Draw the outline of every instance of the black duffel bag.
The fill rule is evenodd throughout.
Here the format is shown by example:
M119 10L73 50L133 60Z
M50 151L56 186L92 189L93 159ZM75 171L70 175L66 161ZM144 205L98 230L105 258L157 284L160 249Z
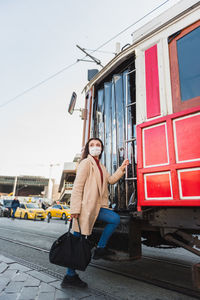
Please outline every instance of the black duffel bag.
M59 237L52 245L50 250L49 257L50 262L54 264L73 269L84 271L90 262L91 260L91 250L92 246L90 242L86 237L86 236L81 235L79 238L79 236L75 236L70 232L72 225L72 221L71 219L68 232ZM78 224L80 233L81 233L81 230L78 218L77 220Z

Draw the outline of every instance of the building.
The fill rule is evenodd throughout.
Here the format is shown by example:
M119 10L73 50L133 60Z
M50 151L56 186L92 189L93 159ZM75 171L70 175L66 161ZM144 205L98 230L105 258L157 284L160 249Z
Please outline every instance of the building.
M65 162L64 164L64 168L62 174L58 191L60 192L60 202L65 202L63 203L69 204L74 181L75 179L77 166L80 159L80 154L77 154L74 159L73 162Z
M53 181L52 194L52 203L58 201L59 201L60 197L60 192L58 192L59 186L59 184L57 184L54 182Z
M48 185L49 179L44 177L36 176L0 176L0 194L3 195L12 195L13 191L16 196L31 196L29 195L39 196L44 195L48 187Z

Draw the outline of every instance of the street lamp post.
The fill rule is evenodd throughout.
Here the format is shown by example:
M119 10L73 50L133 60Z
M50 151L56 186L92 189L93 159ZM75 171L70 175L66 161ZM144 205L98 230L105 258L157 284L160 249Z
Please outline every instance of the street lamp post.
M52 200L52 187L53 189L52 182L52 177L51 179L52 175L52 168L55 166L60 166L60 164L56 163L58 164L52 164L48 165L50 166L49 172L49 176L48 189L48 196L47 196L50 201Z
M24 188L28 186L28 185L25 184L24 186L17 188L16 189L16 196L18 196L18 192Z
M15 179L13 187L13 197L15 197L16 190L17 184L17 176L15 176Z
M15 178L13 188L13 192L12 193L13 197L17 196L19 191L24 188L28 186L27 184L26 186L26 184L21 187L17 188L18 182L17 183L18 179L18 176L15 176Z

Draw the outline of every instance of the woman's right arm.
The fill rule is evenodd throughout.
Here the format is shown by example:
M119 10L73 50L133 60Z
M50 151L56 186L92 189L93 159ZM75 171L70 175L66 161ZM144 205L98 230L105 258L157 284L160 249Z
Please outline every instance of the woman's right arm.
M77 171L76 177L74 183L71 197L70 204L70 209L71 217L73 218L77 218L80 213L81 209L81 205L83 193L84 188L86 180L88 176L89 168L89 161L86 159L84 159L79 165Z

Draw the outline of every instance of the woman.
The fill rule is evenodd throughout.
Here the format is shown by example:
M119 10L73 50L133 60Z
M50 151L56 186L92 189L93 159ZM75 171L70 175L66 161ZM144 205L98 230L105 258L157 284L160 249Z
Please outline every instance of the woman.
M76 178L75 180L71 197L71 202L70 206L71 218L75 219L79 218L82 235L91 235L93 227L96 220L100 220L107 223L98 243L97 247L94 252L93 259L98 259L106 256L112 253L111 251L106 248L107 243L110 237L120 222L120 218L118 214L108 208L108 183L113 184L117 182L124 174L126 166L130 163L126 159L112 176L108 173L106 169L99 161L102 155L103 149L103 144L101 140L97 138L90 138L85 147L81 161L78 168ZM87 287L87 283L82 281L73 269L67 269L67 272L61 284L62 287L76 286L79 287ZM74 235L80 235L78 225L76 220L73 220L73 225Z

